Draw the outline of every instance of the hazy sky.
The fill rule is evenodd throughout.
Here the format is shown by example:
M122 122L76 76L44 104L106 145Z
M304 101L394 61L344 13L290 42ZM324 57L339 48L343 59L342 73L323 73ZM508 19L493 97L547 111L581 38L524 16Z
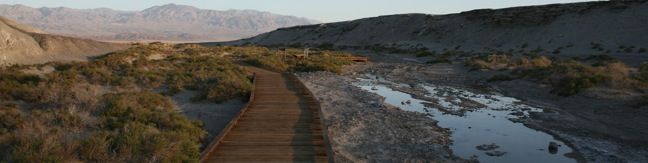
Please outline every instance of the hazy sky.
M475 9L488 8L499 8L516 6L558 3L581 2L584 0L442 0L335 0L183 0L185 1L177 0L0 0L1 4L22 4L33 7L66 7L83 9L104 7L121 10L131 10L129 11L141 10L153 6L171 3L189 5L204 9L214 9L218 10L237 9L251 9L271 12L280 14L297 16L309 18L325 22L342 21L374 16L407 13L417 13L440 14L453 13Z

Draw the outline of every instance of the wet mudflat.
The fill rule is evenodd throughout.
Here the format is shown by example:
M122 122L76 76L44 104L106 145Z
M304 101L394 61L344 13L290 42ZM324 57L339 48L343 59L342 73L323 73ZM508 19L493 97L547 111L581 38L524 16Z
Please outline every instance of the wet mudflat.
M448 87L429 84L421 84L416 86L394 83L372 75L365 75L365 79L360 77L354 85L370 92L375 93L385 98L384 102L407 111L417 112L426 114L431 118L437 121L439 126L450 130L453 142L450 147L457 156L468 159L472 158L484 162L577 162L570 156L574 150L563 142L546 133L529 128L520 123L516 123L514 120L527 117L530 112L541 112L542 109L523 104L517 99L494 94L481 94L458 88ZM419 92L425 92L413 96L400 90L412 89L413 88L420 88Z

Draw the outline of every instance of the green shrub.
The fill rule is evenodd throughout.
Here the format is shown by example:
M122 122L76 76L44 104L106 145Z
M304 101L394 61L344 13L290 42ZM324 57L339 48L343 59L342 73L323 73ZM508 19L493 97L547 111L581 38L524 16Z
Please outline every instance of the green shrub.
M339 59L338 57L352 56L353 55L343 52L327 51L323 51L311 54L307 57L303 57L303 51L298 49L286 49L285 52L271 51L268 49L260 49L257 51L252 51L248 49L239 49L239 55L241 55L247 63L256 66L276 71L284 72L289 71L307 72L314 71L326 71L338 73L341 72L343 66L352 63L348 61Z
M87 160L93 162L106 162L111 160L112 154L111 147L112 143L111 136L110 132L104 131L100 131L91 134L87 139L83 140L79 150L79 158L83 160Z
M289 65L285 62L284 61L283 57L276 55L267 56L259 55L248 55L246 61L249 64L260 67L276 71L286 71L289 69L290 65Z
M648 62L645 62L641 64L638 69L638 74L634 77L637 79L643 82L648 82Z
M436 52L434 51L422 50L420 50L416 52L415 56L418 57L425 57L432 56L436 55Z
M648 52L648 50L645 48L641 48L636 52L639 53L644 53Z
M175 110L171 102L167 98L156 93L148 92L138 92L134 93L130 93L110 94L106 95L106 109L102 115L106 129L113 131L107 138L114 141L110 147L109 151L116 151L117 158L138 162L149 162L151 158L155 158L162 162L196 162L199 158L200 139L205 135L205 131L201 129L198 125L190 121Z
M14 107L0 106L0 135L6 134L11 132L16 129L23 123L24 119L21 111L18 109Z
M551 84L553 88L551 92L563 96L567 96L576 94L585 89L597 86L606 86L614 88L626 88L635 85L635 82L629 78L630 69L620 62L611 64L601 67L593 67L574 60L566 60L568 61L554 62L551 66L543 68L535 68L517 71L517 74L523 77L527 77L543 83Z
M599 50L599 51L603 51L604 49L603 45L599 43L591 42L590 44L592 49Z
M602 82L605 78L602 76L570 76L566 77L561 79L561 80L554 84L554 88L550 91L560 96L570 96L576 94L585 89L587 89L595 86Z
M11 162L64 162L66 159L63 154L65 150L63 146L62 141L58 139L54 136L49 136L46 134L39 134L37 135L22 135L16 138L11 150Z

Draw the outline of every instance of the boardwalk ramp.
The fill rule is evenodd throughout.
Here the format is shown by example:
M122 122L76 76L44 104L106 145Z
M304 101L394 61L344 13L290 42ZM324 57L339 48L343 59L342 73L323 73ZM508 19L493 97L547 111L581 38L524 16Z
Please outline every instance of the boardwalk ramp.
M201 162L330 162L330 149L327 144L326 133L321 123L319 108L319 104L308 90L297 78L291 75L278 73L256 68L247 68L255 74L255 89L248 104L230 124L203 153Z

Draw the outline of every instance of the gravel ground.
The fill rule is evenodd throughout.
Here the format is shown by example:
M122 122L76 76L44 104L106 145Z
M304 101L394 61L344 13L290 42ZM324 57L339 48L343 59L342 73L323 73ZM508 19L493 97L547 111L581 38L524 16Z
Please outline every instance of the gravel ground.
M296 74L315 95L321 103L322 110L329 133L329 137L335 156L335 162L469 162L454 156L448 146L450 143L448 131L437 126L435 121L422 114L403 111L393 106L383 104L383 98L379 96L362 90L351 85L352 78L324 72Z

